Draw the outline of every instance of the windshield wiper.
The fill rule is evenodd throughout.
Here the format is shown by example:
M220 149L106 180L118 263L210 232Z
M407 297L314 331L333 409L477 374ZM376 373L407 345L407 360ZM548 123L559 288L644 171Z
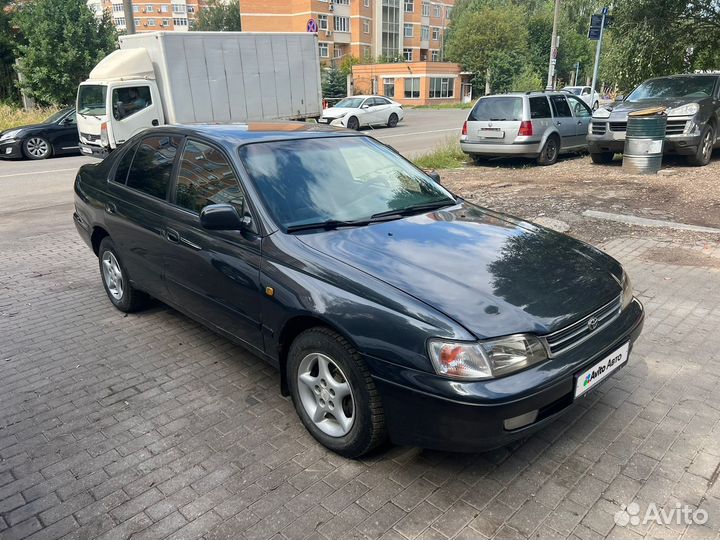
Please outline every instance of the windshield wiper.
M321 222L307 223L287 226L286 232L289 233L307 230L317 229L330 230L345 227L362 227L374 223L394 220L402 217L398 212L393 211L386 214L384 213L374 215L367 219L349 220L329 220Z
M446 201L437 201L430 203L421 204L409 206L408 207L394 210L389 210L371 215L371 219L375 219L396 216L406 216L426 211L435 210L455 204L455 201L444 200Z

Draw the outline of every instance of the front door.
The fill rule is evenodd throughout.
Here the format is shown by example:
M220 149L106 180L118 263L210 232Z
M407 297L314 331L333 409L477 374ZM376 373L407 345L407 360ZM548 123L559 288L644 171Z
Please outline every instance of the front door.
M201 228L199 216L201 209L210 204L228 203L235 205L239 212L248 212L246 200L234 169L223 151L207 142L188 139L179 162L176 182L167 216L165 236L170 248L164 264L166 282L173 302L200 318L258 349L263 350L261 330L260 311L261 294L260 287L261 238L251 230L241 231L209 231Z
M109 98L112 112L110 120L113 140L117 146L121 145L142 129L159 125L163 120L161 104L154 91L156 87L154 82L151 84L137 84L114 87Z
M592 110L585 102L585 101L573 95L568 95L567 98L572 112L575 119L576 131L575 139L573 144L577 146L582 146L587 144L587 135L592 114Z
M550 99L552 107L555 125L561 137L561 149L565 149L576 145L576 130L575 121L568 103L563 95L551 95Z

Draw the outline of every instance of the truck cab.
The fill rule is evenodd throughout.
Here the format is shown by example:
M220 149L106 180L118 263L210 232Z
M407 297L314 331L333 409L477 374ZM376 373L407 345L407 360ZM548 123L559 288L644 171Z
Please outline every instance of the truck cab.
M87 155L102 157L122 144L136 133L148 127L164 124L163 106L149 55L144 49L116 50L100 62L92 71L88 80L84 81L79 87L77 99L77 117L81 152Z

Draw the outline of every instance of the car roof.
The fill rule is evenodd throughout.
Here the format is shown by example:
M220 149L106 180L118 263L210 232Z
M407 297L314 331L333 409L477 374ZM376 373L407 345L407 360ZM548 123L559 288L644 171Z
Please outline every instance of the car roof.
M645 81L652 80L667 79L695 77L708 77L706 76L715 77L720 77L720 72L709 72L707 73L694 73L674 74L662 76L654 77L647 79Z
M566 95L561 91L530 91L528 92L510 92L502 94L494 94L483 96L482 95L481 99L486 98L509 97L519 97L528 96L532 97L539 96Z

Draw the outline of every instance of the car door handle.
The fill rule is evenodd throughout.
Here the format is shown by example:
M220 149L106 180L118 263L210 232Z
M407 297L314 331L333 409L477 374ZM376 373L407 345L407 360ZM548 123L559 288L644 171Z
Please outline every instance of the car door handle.
M581 120L580 119L577 123L577 125L583 125L583 121Z
M165 234L167 240L173 243L179 243L180 241L180 234L176 231L172 229L166 229Z
M105 207L107 213L112 214L116 213L117 209L116 205L112 202L106 202Z

